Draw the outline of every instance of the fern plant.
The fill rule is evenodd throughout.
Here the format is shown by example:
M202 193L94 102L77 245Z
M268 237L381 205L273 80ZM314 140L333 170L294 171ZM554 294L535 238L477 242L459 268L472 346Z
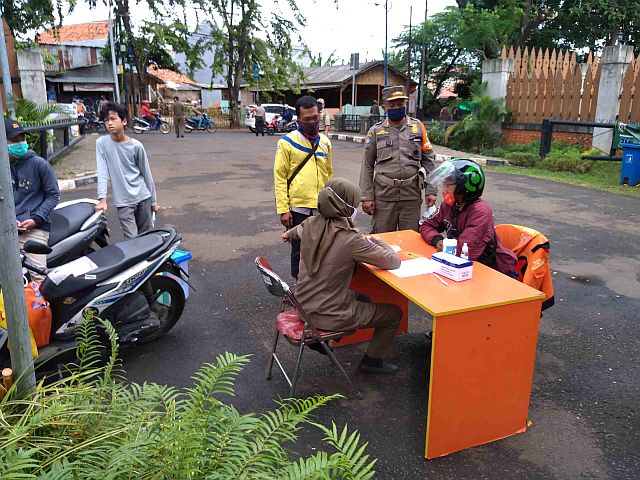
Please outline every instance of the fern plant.
M12 99L15 111L12 117L26 127L44 125L48 122L50 115L60 114L64 114L64 111L60 105L56 104L46 104L40 105L33 101L25 98L20 98L13 96ZM40 133L30 133L26 135L29 147L33 149L39 144ZM47 142L58 141L54 135L47 133ZM8 118L10 113L5 111L5 117ZM40 152L41 155L46 156L46 152Z
M290 399L279 402L275 410L261 414L241 413L233 406L225 403L220 397L234 395L234 382L250 358L227 353L217 356L215 363L204 365L194 376L194 386L182 389L151 383L127 384L118 379L117 333L109 323L96 318L80 326L77 361L70 376L51 385L40 384L35 394L28 399L17 399L12 389L0 404L0 478L77 479L226 479L334 479L367 480L373 477L375 461L365 454L367 443L361 443L359 434L333 424L330 428L310 421L312 412L338 396ZM321 451L310 457L296 457L289 449L304 425L312 425L322 430L331 453ZM110 352L105 363L102 359L105 348Z

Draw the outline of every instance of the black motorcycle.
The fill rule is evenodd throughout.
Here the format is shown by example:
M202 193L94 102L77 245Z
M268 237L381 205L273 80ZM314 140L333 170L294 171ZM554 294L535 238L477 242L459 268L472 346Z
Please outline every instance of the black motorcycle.
M29 263L22 252L22 262L27 284L30 270L46 276L39 289L44 299L49 302L52 312L52 321L48 345L38 348L38 356L36 360L37 377L59 375L65 364L74 363L78 327L94 317L108 320L116 330L119 344L131 346L156 340L165 335L179 321L185 306L185 292L180 282L188 282L188 274L171 258L181 241L181 236L172 228L163 228L106 247L77 260L53 269L42 269ZM7 330L0 327L0 368L10 367ZM24 246L24 252L40 254L47 254L50 249L46 245L28 240Z
M50 231L48 244L52 251L47 256L47 266L52 268L69 262L108 245L109 233L107 227L107 219L103 212L94 210L99 201L84 198L61 203L54 209L49 218L50 224Z

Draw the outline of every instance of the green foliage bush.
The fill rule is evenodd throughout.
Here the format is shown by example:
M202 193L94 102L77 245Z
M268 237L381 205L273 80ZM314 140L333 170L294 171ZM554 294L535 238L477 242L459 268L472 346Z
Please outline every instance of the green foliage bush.
M432 120L430 124L427 127L428 136L430 141L434 144L443 146L445 143L445 132L440 123L436 120Z
M507 159L511 165L519 166L524 167L535 167L539 163L540 159L538 154L527 152L506 152L503 156L503 158Z
M502 100L494 99L485 95L486 84L474 84L471 89L472 93L471 101L474 106L473 111L457 123L448 128L445 134L446 145L458 150L479 152L489 148L494 148L500 143L501 135L495 128L504 120L507 113ZM456 107L460 100L452 104Z
M539 157L539 141L535 141L528 144L510 144L495 148L491 154L508 160L510 164L517 166L528 167L535 167L557 172L561 171L565 171L579 174L591 171L593 167L593 161L581 159L581 155L584 154L578 146L557 141L553 142L549 155L542 161Z
M305 399L291 399L279 402L276 410L260 414L241 414L236 408L221 401L217 396L234 394L233 381L250 359L229 353L218 356L215 364L206 364L195 374L193 387L184 389L150 383L128 384L118 379L118 348L115 331L109 323L96 319L108 333L112 354L106 365L100 363L101 345L94 322L86 321L81 328L77 353L79 361L70 377L48 386L40 385L31 398L16 399L14 387L0 404L0 478L5 479L165 479L340 479L367 480L373 477L375 461L365 454L366 444L361 444L359 433L309 422L311 412L338 396L316 396ZM298 457L284 446L296 441L298 431L307 422L323 431L325 442L335 451L331 454L321 451L307 458Z
M583 160L579 151L575 152L564 151L564 152L552 152L549 155L539 162L539 167L552 171L566 171L580 174L591 171L594 163L590 160Z

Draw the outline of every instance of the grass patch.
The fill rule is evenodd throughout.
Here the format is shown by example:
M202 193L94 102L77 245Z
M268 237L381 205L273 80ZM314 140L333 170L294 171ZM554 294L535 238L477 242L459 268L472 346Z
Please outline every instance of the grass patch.
M552 171L538 167L522 167L509 165L501 166L490 166L484 167L486 170L520 175L550 180L562 183L577 185L626 196L640 197L640 186L634 187L619 185L621 166L621 161L591 161L592 167L590 171L578 174L572 172L562 171Z

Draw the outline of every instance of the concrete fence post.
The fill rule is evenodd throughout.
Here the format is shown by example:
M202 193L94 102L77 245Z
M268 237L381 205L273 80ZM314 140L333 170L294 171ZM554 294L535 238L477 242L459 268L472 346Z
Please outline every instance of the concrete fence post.
M507 91L507 86L510 73L514 72L515 64L515 60L507 58L495 58L483 61L482 66L482 82L487 84L487 88L486 95L492 98L505 100Z
M29 50L25 51L17 51L18 68L20 77L21 88L23 97L32 101L39 105L47 104L47 97L44 70L44 64L41 52L37 50Z
M633 47L625 45L615 45L604 48L601 58L599 87L595 119L598 122L612 123L616 121L620 106L620 96L622 88L624 75L628 66L633 58ZM594 128L592 146L608 154L610 150L614 132L612 129Z

